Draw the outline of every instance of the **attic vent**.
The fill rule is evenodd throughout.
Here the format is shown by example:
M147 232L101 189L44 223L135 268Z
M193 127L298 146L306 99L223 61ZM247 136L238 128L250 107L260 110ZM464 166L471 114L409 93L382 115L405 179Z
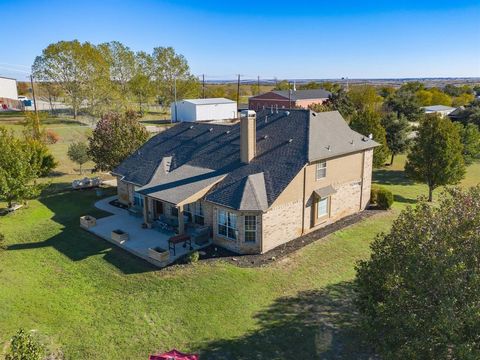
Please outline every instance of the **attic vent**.
M226 134L230 134L230 130L228 130L227 129Z
M264 140L268 138L268 135L264 135L263 138Z
M188 127L190 128L188 129L193 129L195 127L192 125Z
M350 142L350 143L353 147L354 144L354 142L353 138Z
M294 138L290 138L288 141L288 143L292 143L293 139Z
M331 151L331 147L329 144L327 147L326 145L326 149L329 151Z
M213 130L213 128L211 128L207 131L212 132Z
M368 138L364 136L362 137L362 141L366 142L369 141L369 138Z
M285 111L285 115L288 116L290 115L290 111Z

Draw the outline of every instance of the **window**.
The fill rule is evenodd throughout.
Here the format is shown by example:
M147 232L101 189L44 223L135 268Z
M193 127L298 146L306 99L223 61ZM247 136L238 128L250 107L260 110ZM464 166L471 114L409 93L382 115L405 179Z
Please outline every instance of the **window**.
M174 206L170 206L170 208L171 216L176 217L178 217L178 208Z
M236 222L236 215L230 212L222 210L218 210L218 234L234 240L236 239L236 231L237 227Z
M186 204L183 211L185 216L187 216L188 220L188 222L192 222L192 209L194 204Z
M143 208L144 204L144 200L142 195L137 193L134 193L134 206L138 208Z
M318 200L317 205L317 218L320 218L328 216L329 210L329 198L322 198Z
M204 217L203 206L201 201L197 201L195 204L195 223L200 225L204 225Z
M317 165L316 166L316 180L318 180L326 177L326 161L315 164Z
M257 220L255 215L246 215L244 218L245 223L245 227L244 231L245 231L244 237L244 241L247 242L256 242L257 223L256 219Z

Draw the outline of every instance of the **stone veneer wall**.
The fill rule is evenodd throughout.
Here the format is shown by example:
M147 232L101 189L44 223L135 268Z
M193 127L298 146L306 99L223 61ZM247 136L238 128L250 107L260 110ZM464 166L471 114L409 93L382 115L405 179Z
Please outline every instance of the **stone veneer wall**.
M373 149L364 152L364 156L365 156L364 160L363 181L363 191L361 208L363 209L367 208L370 202L371 190L372 173L373 167Z
M135 186L132 184L122 181L120 177L117 177L117 190L118 198L120 202L128 205L129 204L133 203L134 199L134 190Z

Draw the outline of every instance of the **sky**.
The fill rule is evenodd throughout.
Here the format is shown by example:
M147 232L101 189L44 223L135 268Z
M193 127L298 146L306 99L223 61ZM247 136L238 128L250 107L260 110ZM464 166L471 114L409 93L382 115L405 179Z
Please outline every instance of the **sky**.
M114 40L120 41L135 51L150 51L159 46L172 46L188 60L192 73L199 76L204 73L207 80L234 79L238 73L245 79L252 78L277 79L392 78L429 77L480 77L480 0L427 0L355 1L349 0L285 1L230 1L60 1L0 1L0 76L8 76L23 80L28 76L33 61L49 43L76 39L97 44Z

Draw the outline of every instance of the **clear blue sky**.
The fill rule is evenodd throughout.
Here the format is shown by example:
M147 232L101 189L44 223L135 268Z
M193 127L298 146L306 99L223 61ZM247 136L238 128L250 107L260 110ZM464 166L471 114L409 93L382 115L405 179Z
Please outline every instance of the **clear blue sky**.
M134 50L150 51L157 46L172 46L187 58L194 74L206 74L208 79L233 78L238 72L248 78L259 76L266 78L328 78L437 77L480 76L480 0L430 0L352 1L348 0L326 1L230 1L99 1L0 1L0 75L24 78L26 73L17 70L28 71L34 59L48 44L56 41L77 39L94 43L118 40Z

